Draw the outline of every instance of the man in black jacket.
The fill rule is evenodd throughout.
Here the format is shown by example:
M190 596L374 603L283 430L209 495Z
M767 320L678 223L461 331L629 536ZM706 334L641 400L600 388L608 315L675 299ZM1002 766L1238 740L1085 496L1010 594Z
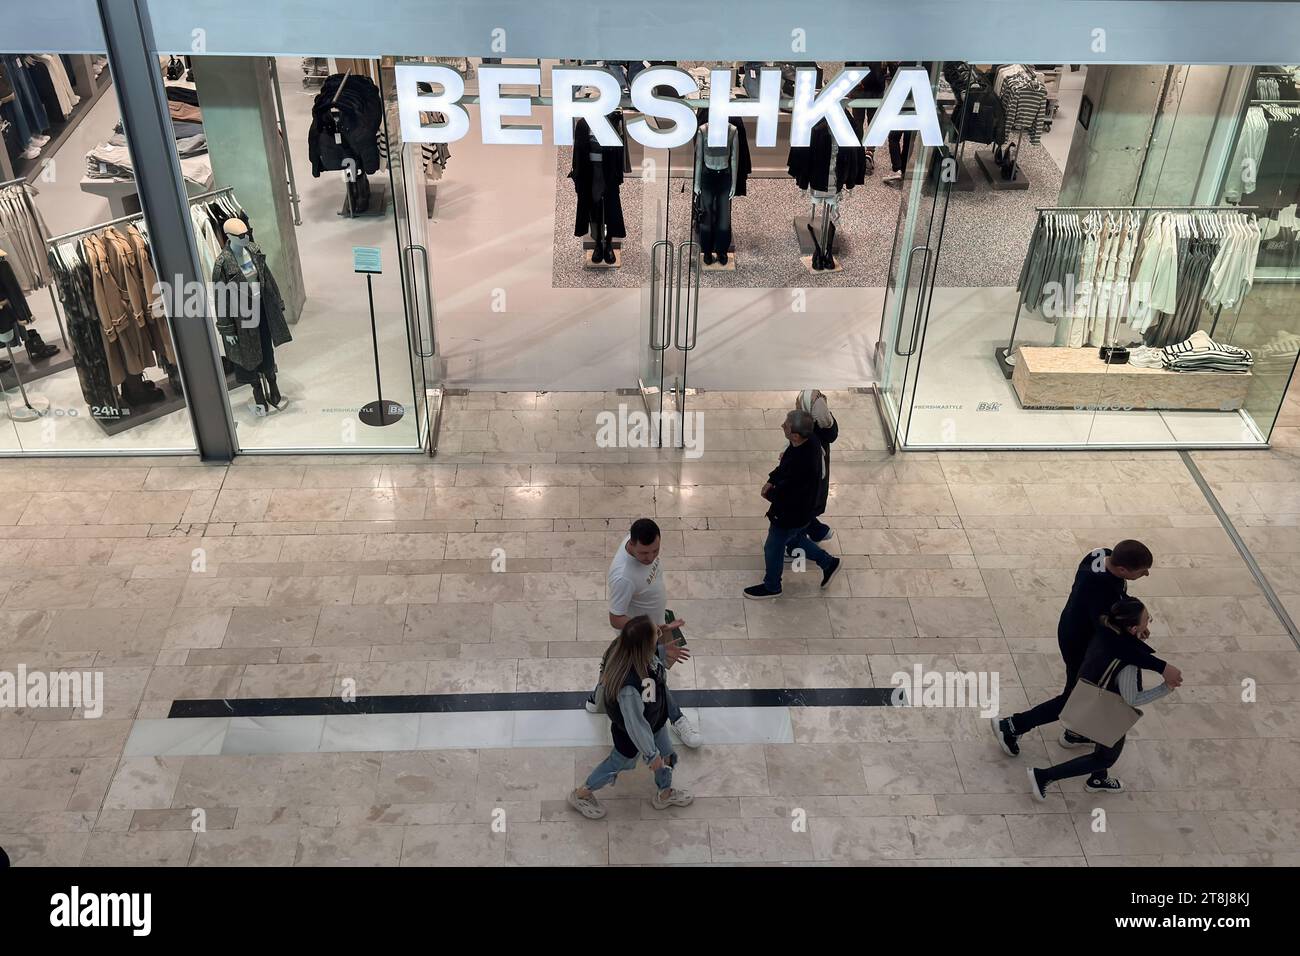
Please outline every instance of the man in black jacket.
M838 570L841 562L808 539L807 529L815 517L818 496L825 467L823 448L814 436L814 421L811 415L800 409L788 413L781 429L790 442L760 493L771 505L767 513L770 524L764 548L766 573L763 583L744 589L745 598L754 599L773 598L780 595L784 553L787 546L803 551L823 571L821 587L825 588Z
M1112 548L1098 548L1084 555L1077 568L1071 591L1058 622L1058 643L1065 666L1066 678L1064 690L1057 696L1008 718L992 718L992 728L999 745L1008 756L1018 756L1020 751L1017 738L1040 726L1057 720L1079 677L1080 669L1101 617L1119 600L1127 595L1127 584L1148 575L1154 562L1153 554L1142 542L1126 538ZM1091 746L1093 742L1069 730L1063 730L1059 738L1060 745L1067 748ZM1155 669L1165 674L1171 682L1181 681L1181 673L1172 664L1166 673L1164 661L1158 661Z

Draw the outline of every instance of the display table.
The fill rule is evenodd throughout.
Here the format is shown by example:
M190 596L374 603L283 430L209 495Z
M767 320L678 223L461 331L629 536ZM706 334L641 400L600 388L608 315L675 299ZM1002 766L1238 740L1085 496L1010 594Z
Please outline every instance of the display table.
M1250 373L1184 372L1103 363L1096 348L1020 347L1011 380L1021 405L1026 408L1066 408L1096 410L1203 410L1230 411L1242 408L1253 378Z

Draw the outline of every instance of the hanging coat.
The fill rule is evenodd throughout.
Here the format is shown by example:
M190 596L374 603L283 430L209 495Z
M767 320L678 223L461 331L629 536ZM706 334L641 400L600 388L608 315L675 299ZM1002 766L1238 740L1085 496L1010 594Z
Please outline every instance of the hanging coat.
M804 147L791 147L788 154L788 172L796 181L800 189L811 188L824 191L828 188L831 148L834 140L827 122L823 120L816 124L811 132L809 145ZM839 146L837 154L835 176L837 191L863 184L865 180L865 149L860 145ZM849 122L860 143L862 135L862 124L856 117L849 116Z
M276 282L266 263L265 256L257 245L250 242L247 248L253 259L259 280L258 321L242 316L233 306L240 302L249 302L247 295L223 294L219 285L214 298L216 324L227 357L232 363L245 369L260 369L263 358L258 322L267 323L273 345L279 346L293 340L284 316L284 304ZM212 284L224 283L226 289L243 292L242 285L248 282L232 250L227 245L214 261Z
M574 236L583 236L589 232L592 215L592 165L588 152L589 126L585 119L580 119L576 125L572 150L572 167L568 177L573 180L576 192L577 207ZM600 147L606 187L605 210L605 222L609 238L621 238L627 236L619 192L624 177L624 145Z
M752 166L749 148L747 131L742 118L738 117L731 117L730 122L738 130L738 165L735 194L737 197L746 195L746 186L747 178L752 172Z

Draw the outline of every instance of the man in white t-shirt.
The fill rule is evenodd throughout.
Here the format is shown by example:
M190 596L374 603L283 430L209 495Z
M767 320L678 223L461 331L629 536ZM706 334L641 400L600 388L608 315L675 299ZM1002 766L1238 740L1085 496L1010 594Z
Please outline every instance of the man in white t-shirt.
M691 657L679 628L682 624L666 606L666 590L660 556L661 532L654 520L641 517L632 524L629 534L613 558L608 573L609 623L617 632L632 618L643 615L659 626L658 653L668 668ZM701 745L702 739L697 729L676 703L670 692L667 700L669 721L683 743L692 749ZM586 710L598 713L600 696L597 689L587 699Z

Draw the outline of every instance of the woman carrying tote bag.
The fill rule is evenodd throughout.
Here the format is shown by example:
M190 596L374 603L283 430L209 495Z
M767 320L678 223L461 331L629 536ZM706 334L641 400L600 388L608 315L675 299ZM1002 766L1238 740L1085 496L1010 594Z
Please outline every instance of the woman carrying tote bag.
M1045 802L1047 786L1057 781L1087 774L1086 792L1122 792L1123 783L1106 772L1120 759L1126 733L1142 714L1136 708L1162 697L1182 683L1181 676L1173 677L1152 690L1142 690L1141 670L1164 673L1167 663L1156 656L1148 645L1150 616L1141 600L1127 596L1116 602L1102 618L1080 668L1079 680L1063 710L1060 720L1071 730L1095 740L1114 740L1112 744L1097 742L1092 753L1044 769L1028 768L1032 796Z

